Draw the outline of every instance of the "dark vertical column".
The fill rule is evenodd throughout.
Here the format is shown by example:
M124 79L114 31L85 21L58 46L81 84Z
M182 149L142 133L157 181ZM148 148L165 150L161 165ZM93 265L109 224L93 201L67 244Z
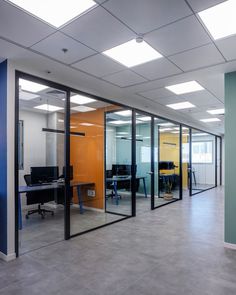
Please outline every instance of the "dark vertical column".
M66 169L65 178L65 200L64 221L64 236L66 240L70 238L70 194L71 190L70 185L70 91L66 91L66 102L65 123L65 144L64 148L65 158L65 165Z
M155 165L154 160L155 162L155 157L154 152L155 148L154 133L154 118L152 115L151 122L151 210L153 210L155 206L155 201L154 197L155 193L155 188L154 183L155 179L154 175Z
M132 178L131 182L132 196L132 216L136 216L136 114L134 110L132 112L132 145L131 149L132 167Z
M0 251L6 255L7 255L7 61L5 61L0 64Z
M180 131L179 135L180 133L179 142L179 176L180 180L179 185L179 197L182 201L183 192L183 188L182 190L183 184L182 186L183 182L182 175L183 175L182 170L182 125L180 125Z

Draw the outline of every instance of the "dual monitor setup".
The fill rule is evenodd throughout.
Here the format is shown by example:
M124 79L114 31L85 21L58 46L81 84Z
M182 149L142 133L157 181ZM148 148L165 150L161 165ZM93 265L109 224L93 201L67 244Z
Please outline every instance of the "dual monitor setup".
M57 181L60 179L64 179L65 177L65 167L63 167L61 176L60 174L59 176L59 167L57 166L43 166L39 167L31 167L31 184L32 186L36 185L49 184ZM73 166L70 166L70 180L73 180Z

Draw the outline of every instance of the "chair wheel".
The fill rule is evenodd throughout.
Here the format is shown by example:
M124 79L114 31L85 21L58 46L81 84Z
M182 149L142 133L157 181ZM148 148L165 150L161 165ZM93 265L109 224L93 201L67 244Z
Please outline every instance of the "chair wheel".
M25 216L26 219L29 219L29 217L27 213Z

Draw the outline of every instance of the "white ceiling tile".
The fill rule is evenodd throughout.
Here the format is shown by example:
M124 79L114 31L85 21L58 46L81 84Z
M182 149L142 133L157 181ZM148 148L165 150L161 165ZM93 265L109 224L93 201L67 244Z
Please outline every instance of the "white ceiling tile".
M77 61L81 59L89 56L95 53L95 51L82 44L67 36L59 32L56 33L41 41L31 48L35 50L48 56L58 60L67 64L70 64ZM65 53L61 50L64 48L68 49L68 52Z
M219 52L213 44L208 44L210 45L205 45L201 47L197 48L181 53L174 55L168 58L172 61L183 70L187 71L216 64L224 62L223 58Z
M200 77L198 78L198 82L205 88L215 95L217 98L223 102L224 100L224 73L219 73L217 74Z
M115 62L111 59L101 54L97 54L97 55L92 56L81 61L77 63L73 64L73 67L77 68L95 76L100 77L108 75L125 69L127 68Z
M103 79L116 85L121 87L125 87L133 85L147 81L145 79L129 70L125 70L118 73L113 74L105 77L103 77Z
M106 1L108 0L93 0L99 4L101 4L105 2Z
M69 24L62 29L62 31L78 40L92 48L100 52L121 44L133 38L135 34L110 14L106 10L101 7L97 7Z
M141 75L150 80L158 79L161 78L181 73L181 70L179 69L165 58L160 58L158 59L132 68L133 71Z
M13 44L4 40L0 39L0 56L4 58L4 59L9 58L14 58L20 54L24 52L27 52L27 50Z
M149 90L144 92L140 92L139 94L144 97L149 98L155 100L160 99L158 98L163 98L172 96L173 97L170 92L170 91L165 88L156 88L158 89Z
M219 105L220 101L214 96L212 94L205 90L202 91L199 91L187 94L181 95L180 94L180 99L181 97L197 106L215 105Z
M144 37L149 43L149 44L155 48L160 52L166 56L175 54L176 53L194 48L211 42L211 40L195 16L191 16L179 21L178 21L173 24L168 25L158 30L152 32Z
M231 60L236 59L236 37L234 34L234 36L227 38L221 39L217 41L216 40L216 44L219 49L224 56L227 60Z
M169 96L171 97L162 98L154 99L154 101L166 106L168 104L177 103L181 102L186 101L186 100L177 96Z
M29 47L56 31L53 28L41 21L28 14L17 8L9 4L4 1L0 1L0 36L11 40L26 47Z
M187 5L185 1L181 0L176 1L170 0L132 0L126 1L128 0L111 0L102 5L105 7L120 19L137 33L145 33L179 19L189 15L193 13Z
M192 8L195 12L199 12L206 9L216 5L222 2L227 1L225 0L188 0L188 2Z

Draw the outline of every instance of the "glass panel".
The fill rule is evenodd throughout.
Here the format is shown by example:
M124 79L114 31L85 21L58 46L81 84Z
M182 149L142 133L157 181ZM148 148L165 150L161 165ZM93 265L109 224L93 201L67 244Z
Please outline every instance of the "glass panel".
M24 129L20 130L18 146L21 146L21 163L19 173L19 214L23 216L19 218L20 228L22 220L22 228L19 232L19 252L24 253L64 239L64 190L58 177L62 174L64 163L64 108L65 92L38 83L34 83L24 79L19 79L20 88L19 93L19 119Z
M131 195L132 197L131 188L131 169L132 159L131 155L132 145L132 112L129 110L110 111L106 113L106 211L118 214L122 214L127 216L131 216Z
M182 181L183 193L183 197L188 196L189 196L190 193L189 188L190 190L190 143L189 145L190 139L190 129L186 127L183 126L182 129Z
M154 185L155 189L155 197L154 201L155 207L177 200L180 196L180 192L179 185L180 181L179 170L180 163L179 154L180 148L179 144L180 130L180 126L173 123L165 120L156 118L155 123L154 129L155 137L155 151L154 149L155 157L155 178L154 176L155 181ZM159 144L159 149L157 148Z
M217 139L217 185L220 185L220 176L221 178L220 174L221 170L220 172L221 168L221 147L220 140L221 140L218 136Z
M136 213L147 211L151 209L151 151L151 117L137 113L136 116Z
M198 130L192 129L192 171L191 169L192 177L192 194L200 192L215 186L215 136L209 134Z
M121 182L117 183L117 188L114 187L114 181L108 181L115 174L113 165L118 164L126 164L127 166L131 164L131 114L126 115L122 114L116 114L118 111L116 106L74 93L72 93L70 100L71 113L70 122L70 154L71 176L71 204L70 209L71 235L77 234L124 218L125 217L114 213L130 214L131 210L130 193L130 174L129 180L125 182L125 193L120 188ZM121 136L127 139L122 139L117 137L120 128L124 128L128 134ZM124 162L120 162L120 156L124 156ZM105 162L106 157L106 171L104 171ZM114 190L118 191L115 196ZM125 120L124 124L119 122ZM107 181L104 180L107 174ZM113 175L110 174L113 169Z

